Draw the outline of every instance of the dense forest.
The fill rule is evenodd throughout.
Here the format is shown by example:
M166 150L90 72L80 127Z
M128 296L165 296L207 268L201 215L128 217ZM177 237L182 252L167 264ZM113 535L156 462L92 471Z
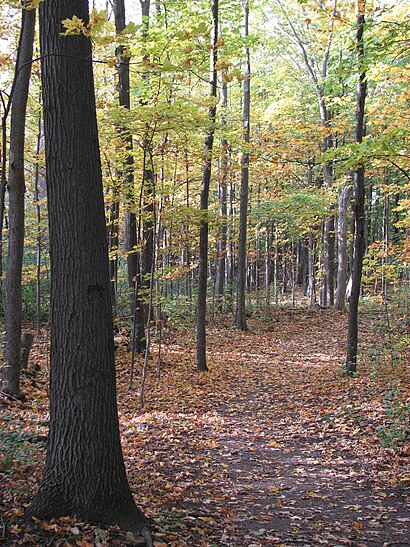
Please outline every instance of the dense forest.
M223 456L208 453L220 446L236 454L218 419L233 420L232 430L242 431L238 418L248 415L255 428L254 453L261 478L267 474L266 449L279 450L286 437L294 452L312 461L317 457L295 441L322 419L334 430L334 448L320 448L344 455L344 434L360 436L350 444L356 464L364 453L375 464L374 481L389 480L389 496L403 528L393 521L375 541L402 540L409 530L409 511L400 500L410 478L403 469L409 455L410 181L410 7L408 2L327 0L153 0L92 2L86 0L0 1L1 194L0 207L1 320L4 325L1 402L6 427L0 429L1 471L6 482L3 537L7 544L69 545L201 545L249 545L294 544L280 521L265 529L249 494L244 502L259 528L221 530L214 513L176 505L177 496L160 508L157 476L169 466L199 465L199 483L206 484L208 466ZM175 429L167 432L182 454L178 464L164 454L154 464L161 471L148 477L149 453L162 454L162 446L151 446L141 432L155 427L156 443L167 430L161 414L167 410L180 425L188 407L195 413L194 423L184 425L187 445L200 446L206 458L183 459L186 449ZM304 531L308 545L359 544L365 529L360 517L350 525L351 538L341 526L334 539ZM11 486L25 467L40 487L23 499ZM269 429L289 412L302 429L289 438L289 424L277 441ZM208 483L206 493L219 516L235 520L224 506ZM271 484L263 502L273 508L291 472L278 487ZM129 534L117 540L114 529L83 529L84 522L118 526ZM138 480L128 468L136 449L145 465ZM77 516L77 520L41 528L32 529L33 523ZM307 488L290 500L290 506L311 497L312 477ZM353 494L343 507L365 507ZM127 436L145 416L134 444ZM242 471L254 476L256 468L242 461ZM30 464L31 443L38 443L38 452ZM164 491L179 492L170 477ZM203 532L190 520L202 518ZM164 526L165 511L172 526Z

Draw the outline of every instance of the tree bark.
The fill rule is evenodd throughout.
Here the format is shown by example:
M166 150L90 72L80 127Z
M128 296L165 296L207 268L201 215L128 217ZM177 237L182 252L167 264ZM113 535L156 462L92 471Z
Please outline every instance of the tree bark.
M209 192L211 173L213 144L214 138L214 126L216 115L216 100L214 105L210 107L208 112L209 126L208 132L205 140L204 161L200 201L201 216L200 225L199 259L198 276L197 322L196 320L197 333L196 356L196 365L198 371L208 371L206 360L206 308L207 286L208 258L208 214ZM218 0L212 0L212 22L213 26L211 42L210 67L210 94L211 98L216 98L217 94L217 72L216 68L217 56L218 22Z
M29 332L23 332L21 339L21 370L26 369L28 366L29 356L34 339L34 335Z
M146 348L146 343L145 330L148 318L148 306L146 299L150 289L149 284L150 273L152 268L153 250L153 229L154 225L153 221L154 207L153 197L154 193L154 175L152 157L152 147L147 127L143 140L143 155L141 196L140 217L139 223L142 224L142 235L140 235L140 242L141 250L138 261L139 271L136 278L135 297L135 308L133 331L134 331L133 346L138 353L145 354ZM142 23L142 37L145 41L148 35L151 0L140 0ZM149 86L149 76L145 73L142 77L142 84L143 88L148 90ZM144 60L149 61L149 55L145 55Z
M243 84L243 131L244 151L242 155L241 183L240 196L240 210L238 254L238 278L236 320L236 326L243 331L247 331L246 316L246 257L247 235L248 207L249 179L249 168L250 156L249 152L250 132L250 54L249 47L245 47L245 78ZM244 33L245 39L249 34L249 5L248 0L243 0L244 20Z
M221 223L219 231L217 268L215 286L216 309L221 312L223 307L224 291L225 286L226 268L227 240L227 186L228 164L228 141L224 138L221 142L221 174L219 186L219 195L220 215ZM222 86L222 102L221 106L226 109L228 104L228 99L227 84L225 81ZM226 121L224 117L222 119L222 126L226 126Z
M345 307L345 301L347 281L347 209L349 193L349 187L345 185L339 196L338 219L338 229L337 233L338 243L338 258L337 287L335 308L340 311L344 311Z
M121 137L126 147L128 153L122 168L123 179L126 190L126 203L124 216L125 238L125 247L127 254L127 267L128 285L130 293L130 301L131 315L133 319L140 311L142 304L138 301L135 288L138 274L138 256L136 248L138 243L137 230L137 219L135 211L134 165L132 136L126 123L124 126L119 128ZM130 72L129 67L130 59L123 45L119 45L116 50L118 83L118 93L119 105L127 111L130 111ZM116 32L118 36L126 27L125 0L113 0ZM133 341L144 337L144 326L143 322L139 329L134 327L136 331L133 336ZM118 217L119 212L114 202L113 221L117 228L117 236L118 238ZM114 270L117 262L111 261L111 279L115 278ZM112 242L118 245L117 238ZM141 321L135 323L140 326Z
M24 246L24 222L25 210L24 206L25 186L24 168L26 115L33 49L36 14L36 10L23 8L21 30L15 75L15 85L12 99L10 141L9 182L9 235L5 291L5 341L2 391L16 398L24 397L20 391L21 343L22 317L22 273Z
M272 226L270 222L266 222L265 257L265 306L267 310L270 308L271 302L271 281L272 273L271 275L272 265L272 238L271 236Z
M74 514L91 522L119 524L123 528L147 534L145 518L135 505L127 480L121 449L116 397L113 332L107 239L93 82L91 41L83 35L61 36L61 21L76 16L88 23L88 2L84 0L48 0L40 5L40 29L49 223L52 286L51 291L51 343L50 428L44 473L36 498L25 516L46 519Z
M315 244L315 240L314 235L311 231L309 234L308 253L308 288L307 292L309 297L309 306L313 309L316 304L316 270L315 265L316 261Z
M352 286L349 309L346 367L346 373L350 375L355 374L357 367L358 323L358 307L360 291L364 251L365 235L365 203L364 166L359 164L354 173L354 214L355 222L354 255L352 273ZM363 142L364 130L365 101L367 90L367 86L365 64L364 41L363 37L365 20L365 0L358 0L358 9L356 39L356 46L359 68L359 79L357 97L355 125L355 140L357 144Z
M42 245L43 241L41 220L42 220L40 196L41 181L44 187L44 180L40 181L40 177L39 154L44 145L42 129L42 116L40 113L38 120L38 127L36 153L37 157L35 169L34 192L34 197L36 213L36 232L37 230L36 239L36 330L37 336L40 340L42 316L41 315L41 274L42 252ZM41 91L40 89L39 103L41 103Z

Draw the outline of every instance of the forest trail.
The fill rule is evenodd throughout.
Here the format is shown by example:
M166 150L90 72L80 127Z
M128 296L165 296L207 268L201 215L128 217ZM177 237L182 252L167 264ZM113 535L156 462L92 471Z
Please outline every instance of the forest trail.
M409 459L394 457L381 447L377 429L381 424L380 394L388 387L380 385L380 379L363 376L353 379L344 378L342 367L345 348L345 317L332 311L311 312L294 310L281 312L266 321L251 321L249 333L240 333L227 326L225 330L209 328L209 373L201 376L188 371L187 347L169 346L176 355L165 369L163 382L150 393L148 407L152 409L136 418L135 429L143 431L138 440L144 444L142 473L147 485L145 510L155 519L160 540L166 545L243 546L282 545L410 545L410 508L402 481ZM366 343L374 335L365 330L362 340ZM153 494L158 504L157 509L150 504ZM132 445L135 430L128 430ZM132 463L129 468L131 478L134 472Z
M390 449L382 448L378 428L387 426L387 394L409 396L409 371L363 368L356 378L345 378L342 368L345 345L346 316L333 311L277 310L269 317L249 318L249 331L243 334L232 327L231 318L208 327L208 373L198 374L194 368L194 336L192 331L165 330L161 379L158 383L155 350L148 371L145 410L141 411L138 401L138 376L133 391L128 391L129 373L129 355L124 346L118 349L119 407L125 460L130 483L138 503L151 520L156 547L202 546L255 547L267 545L341 546L410 546L409 465L410 446L407 440ZM32 497L39 478L44 454L44 442L25 442L20 436L20 459L5 474L6 495L3 503L7 522L3 545L106 545L119 546L133 544L115 529L101 530L70 518L22 529L16 520ZM41 440L45 432L45 375L25 378L27 398L18 408L7 402L2 402L10 428L21 427ZM367 324L362 324L361 346L369 348L376 335ZM44 348L36 348L32 359L45 360Z

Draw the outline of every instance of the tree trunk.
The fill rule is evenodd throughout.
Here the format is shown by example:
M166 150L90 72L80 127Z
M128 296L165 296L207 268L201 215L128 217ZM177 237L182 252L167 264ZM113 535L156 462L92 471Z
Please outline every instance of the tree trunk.
M144 143L143 190L143 209L142 213L143 217L142 228L141 255L141 271L139 292L142 303L142 312L140 321L146 328L149 312L149 304L145 301L150 291L150 285L151 273L153 265L154 255L154 197L155 193L154 184L154 173L152 165L152 155L149 143ZM140 353L146 349L146 341L145 336L137 341Z
M32 333L28 332L24 332L22 333L21 342L21 370L27 369L28 365L29 356L34 339L34 335Z
M326 221L325 233L326 243L326 291L327 289L326 299L327 305L331 307L334 306L334 285L335 253L335 221L334 217L332 217Z
M233 300L233 290L235 270L235 241L236 237L235 230L235 210L234 206L235 196L235 188L234 179L232 176L228 188L228 206L227 211L228 215L227 222L227 246L226 269L226 282L228 286L227 291L227 299L228 297L231 304Z
M141 252L137 258L137 270L135 292L135 309L133 325L133 349L141 354L145 354L146 346L145 330L148 317L148 306L145 301L149 291L149 282L153 252L153 216L154 174L152 166L152 151L150 139L147 130L143 140L143 155L141 201L140 212L140 226L142 223L142 234L140 237ZM142 37L144 41L148 35L151 0L140 0L142 23ZM143 89L149 89L149 76L143 73L142 80ZM149 61L149 55L144 55L144 60Z
M9 181L9 239L6 271L5 300L5 339L3 377L3 392L17 398L23 397L20 391L21 333L22 325L22 273L24 246L24 210L25 188L24 165L26 113L31 71L36 14L36 10L23 8L21 30L15 75L15 86L12 100L10 142Z
M245 78L243 84L243 131L244 151L242 155L241 183L240 196L240 210L238 256L238 282L237 297L236 326L243 331L247 331L246 316L246 257L247 235L248 205L249 171L249 166L250 156L248 148L250 140L250 54L249 47L245 47L245 52L246 57L245 66ZM244 18L244 31L245 39L249 34L249 7L248 0L243 0Z
M389 197L387 193L383 199L383 243L384 252L382 258L381 271L382 269L382 291L383 301L386 302L387 296L387 286L386 271L386 267L388 263L389 243ZM386 177L386 182L388 182L388 174Z
M323 297L322 305L326 307L334 305L334 268L335 246L335 221L333 216L325 220L323 232L323 264L324 268L323 285L322 289ZM333 170L331 165L326 161L323 166L324 180L324 185L330 188L333 184ZM328 128L331 118L325 106L324 107L325 117L322 121L322 126ZM322 149L324 153L332 147L331 139L327 136L323 142Z
M138 258L136 249L138 241L137 234L137 221L135 212L134 173L134 165L132 136L129 132L126 121L119 129L120 136L126 147L128 154L121 168L124 184L126 188L126 200L124 217L125 229L125 247L127 254L127 272L130 295L131 316L134 316L136 303L135 302L135 287L138 271ZM130 60L124 46L120 45L116 51L117 62L118 92L119 105L126 110L130 110L130 79L129 64ZM115 26L118 35L123 31L126 25L126 21L124 0L114 0L113 4L114 8ZM118 220L119 210L117 205L114 201L112 215L112 221L115 226L118 237ZM115 279L116 260L111 260L111 279ZM118 244L118 240L116 236L111 245ZM112 295L115 289L112 287L111 291ZM144 325L141 329L143 333Z
M357 368L358 324L358 306L360 294L364 249L365 215L365 203L364 166L359 164L354 173L354 214L355 222L354 255L352 274L352 286L349 309L348 332L346 366L346 372L350 375L354 374ZM365 20L365 0L358 0L358 10L356 38L356 48L358 56L359 72L359 78L356 109L355 130L355 142L360 144L363 140L364 128L365 101L367 89L365 62L364 43L363 36Z
M228 141L224 138L221 142L221 176L219 186L219 198L221 225L219 230L218 249L217 268L215 286L216 308L221 313L223 305L226 270L227 238L227 185L228 163ZM227 84L225 81L222 86L222 108L227 108L228 103ZM226 126L226 120L222 117L222 125Z
M316 261L315 252L315 242L314 235L311 231L309 234L308 253L308 288L307 292L309 297L309 304L310 308L314 308L316 301L316 270L315 265Z
M216 105L209 108L208 117L210 126L205 140L204 165L202 180L200 203L201 214L200 227L199 259L198 276L197 323L196 365L198 371L207 371L208 369L206 362L206 308L207 286L208 258L208 208L214 134L214 126L216 114ZM217 72L216 68L217 58L218 18L218 0L212 0L212 18L213 28L211 40L210 61L210 97L217 97Z
M271 299L271 282L272 258L272 241L271 234L272 226L268 221L266 224L265 263L265 305L266 309L270 309Z
M345 300L347 280L347 210L349 191L348 185L344 187L339 196L338 219L338 230L337 234L338 242L338 261L337 284L337 288L335 308L340 311L345 310Z
M41 219L42 221L40 197L40 177L39 154L44 145L42 130L42 116L39 114L36 153L37 157L35 169L34 192L34 197L36 213L36 229L37 233L36 242L36 329L37 337L40 338L41 322L42 322L41 311L41 273L42 251L42 245L43 241ZM41 103L41 90L40 92L39 103ZM44 180L42 179L43 186L44 188Z
M51 351L50 428L44 474L35 500L25 515L43 519L73 515L92 522L113 523L128 529L147 534L144 517L135 504L127 480L121 450L116 395L113 332L107 239L93 82L91 41L83 35L61 36L61 21L76 16L88 23L88 2L84 0L48 0L40 5L40 29L49 223L52 285L51 298Z

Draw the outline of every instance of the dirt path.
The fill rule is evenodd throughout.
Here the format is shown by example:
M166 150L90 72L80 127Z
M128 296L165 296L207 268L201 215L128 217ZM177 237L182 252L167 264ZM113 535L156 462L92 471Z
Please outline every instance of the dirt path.
M261 546L266 545L344 545L365 546L410 545L410 508L406 491L395 483L376 434L378 416L374 395L362 379L345 380L340 369L344 347L344 320L332 313L311 316L304 312L283 314L264 331L254 329L244 335L227 329L225 337L216 331L211 333L209 343L212 348L209 378L192 378L183 391L177 375L166 380L169 397L162 396L163 404L174 407L176 391L182 390L178 403L179 412L170 412L166 408L140 416L143 425L150 428L151 435L145 449L159 465L161 475L148 478L151 485L158 485L153 497L162 499L157 511L151 514L159 522L158 539L169 545ZM152 497L147 491L147 503Z

